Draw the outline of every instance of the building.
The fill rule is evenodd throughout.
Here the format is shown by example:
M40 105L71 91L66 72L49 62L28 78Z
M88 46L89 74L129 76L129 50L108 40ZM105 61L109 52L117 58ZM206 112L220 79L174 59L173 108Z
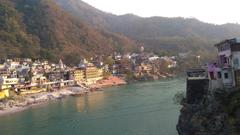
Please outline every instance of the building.
M148 74L152 71L152 66L149 64L141 63L141 65L137 66L136 65L135 72L149 73Z
M73 71L73 79L78 82L82 82L85 81L85 75L84 70L83 70L79 68Z
M39 86L40 86L46 83L47 82L47 78L41 74L35 74L37 75L33 75L31 79L31 84L35 85L33 84L35 84Z
M143 52L144 52L144 46L141 46L140 51Z
M63 79L64 77L64 73L59 71L54 71L49 73L48 73L47 77L49 81L59 81Z
M4 89L6 90L0 90L0 100L4 99L8 97L9 97L9 89Z
M218 67L216 63L211 63L207 65L208 73L208 77L210 81L209 82L209 89L211 90L222 89L224 88L222 76L222 69Z
M1 68L0 71L0 75L3 76L10 76L11 72L6 68Z
M219 70L218 68L218 71L213 71L215 72L210 74L218 74L218 75L222 81L223 85L224 88L239 87L240 87L240 38L233 38L235 39L231 39L225 40L215 45L216 48L217 46L218 52L218 58L217 67L221 69ZM217 72L219 73L216 73Z
M115 76L117 76L119 73L119 67L121 67L117 64L114 64L111 69L112 70L112 74Z
M159 59L159 57L157 56L153 56L148 58L150 62L151 61L154 61Z
M9 78L4 76L0 76L0 89L2 90L14 88L19 84L19 79L17 78Z
M58 65L60 69L64 69L65 67L65 66L60 58L59 63Z
M188 104L198 104L204 101L205 97L206 99L205 95L207 95L209 86L209 79L207 77L207 73L205 69L191 69L187 70L187 86L186 99Z
M53 71L48 73L47 78L49 81L55 81L66 80L70 80L72 78L71 75L70 71L66 70L62 71L56 70L58 71Z
M93 64L89 63L89 65L88 63L85 69L85 80L87 84L91 84L95 83L99 80L102 80L103 78L103 69L96 68Z
M20 61L18 60L14 60L8 59L5 64L7 68L11 70L15 70L16 68L20 66Z

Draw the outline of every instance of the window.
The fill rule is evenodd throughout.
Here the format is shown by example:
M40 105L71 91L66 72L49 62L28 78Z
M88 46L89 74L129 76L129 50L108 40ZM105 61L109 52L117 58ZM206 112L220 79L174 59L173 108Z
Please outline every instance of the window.
M227 79L228 79L229 75L228 77L228 73L224 73L224 78Z
M218 73L217 71L218 78L221 79L222 77L222 75L220 71Z
M233 61L234 64L237 68L239 65L239 63L238 58L235 58Z

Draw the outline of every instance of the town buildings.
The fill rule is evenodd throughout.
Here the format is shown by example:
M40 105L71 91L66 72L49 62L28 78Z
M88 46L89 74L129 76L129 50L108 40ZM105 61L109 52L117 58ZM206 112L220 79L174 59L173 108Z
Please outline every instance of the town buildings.
M240 38L234 38L232 39L228 39L221 42L215 45L215 46L218 50L217 58L217 62L215 63L208 64L208 69L210 82L211 84L210 88L213 89L215 89L220 88L218 89L225 88L240 87Z
M36 93L48 90L52 91L64 87L76 85L85 86L91 85L99 81L104 79L104 77L113 75L123 79L130 80L134 79L138 80L152 78L156 76L163 76L165 68L172 68L176 66L176 61L170 57L166 57L162 58L152 53L145 53L143 47L141 53L132 53L123 54L115 52L113 56L106 56L102 55L98 56L95 56L88 61L86 59L82 59L79 65L74 67L70 67L66 66L61 58L57 64L49 62L45 60L32 60L27 58L23 59L7 59L4 63L0 65L0 99L2 99L11 96L11 92L19 95L26 94ZM163 68L161 63L166 62L173 66ZM104 64L104 58L107 59Z
M217 54L217 60L214 62L208 63L206 67L202 69L191 69L187 71L187 90L186 94L187 98L186 99L188 104L196 104L203 103L208 97L208 93L212 94L217 91L220 92L217 90L224 90L225 92L229 92L240 89L240 38L234 38L232 39L228 39L221 42L215 45L218 51Z

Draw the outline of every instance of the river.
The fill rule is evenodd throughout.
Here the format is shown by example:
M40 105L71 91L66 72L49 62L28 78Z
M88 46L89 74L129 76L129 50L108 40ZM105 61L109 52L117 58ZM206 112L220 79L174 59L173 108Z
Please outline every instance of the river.
M13 114L11 114L0 117L0 135L177 135L176 126L180 108L180 106L173 103L173 98L176 92L185 90L185 83L184 79L172 79L170 80L138 83L117 87L108 88L101 92L97 92L84 97L69 97L59 100L50 102L40 105L31 107L24 111Z

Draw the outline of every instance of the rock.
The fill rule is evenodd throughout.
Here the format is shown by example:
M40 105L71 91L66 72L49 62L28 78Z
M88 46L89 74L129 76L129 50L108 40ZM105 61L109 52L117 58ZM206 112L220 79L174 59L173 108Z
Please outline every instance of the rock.
M177 127L177 129L179 133L179 135L228 135L228 129L227 129L225 124L227 123L226 115L227 115L222 108L220 103L216 101L214 97L210 97L213 95L208 95L206 102L198 104L183 104Z

